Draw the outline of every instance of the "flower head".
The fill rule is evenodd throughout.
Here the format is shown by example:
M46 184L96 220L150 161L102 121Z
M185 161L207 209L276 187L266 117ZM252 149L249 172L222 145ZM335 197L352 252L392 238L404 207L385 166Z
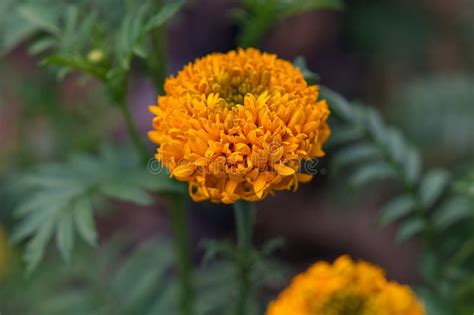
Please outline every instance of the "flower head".
M214 202L232 203L240 199L254 201L262 199L274 190L296 189L299 182L309 181L313 175L299 173L301 162L325 155L322 148L330 134L327 120L329 113L326 101L318 99L318 87L307 85L300 71L289 62L279 59L273 54L262 53L254 48L209 55L188 65L175 77L167 78L165 85L166 95L158 97L158 105L149 108L156 116L153 121L154 130L149 132L150 139L159 146L156 157L165 166L170 169L172 176L179 180L188 182L190 195L195 201L210 200Z
M291 285L281 293L279 297L269 305L266 315L354 315L425 315L424 309L410 288L393 282L387 281L381 269L365 262L355 262L346 256L342 256L331 265L324 262L318 262L303 273L295 277Z

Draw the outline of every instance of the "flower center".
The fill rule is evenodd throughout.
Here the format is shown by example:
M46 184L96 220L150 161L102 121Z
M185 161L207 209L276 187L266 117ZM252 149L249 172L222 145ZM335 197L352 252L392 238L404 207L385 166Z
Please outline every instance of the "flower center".
M332 296L323 306L314 313L314 315L360 315L364 314L364 310L366 306L366 298L358 294L354 293L344 293Z
M232 107L236 105L243 105L245 95L249 93L257 97L261 94L268 89L268 78L265 82L260 78L264 75L255 73L255 77L246 77L238 75L234 76L231 75L225 80L216 86L216 84L213 88L214 92L218 92L220 96L226 101L228 107Z

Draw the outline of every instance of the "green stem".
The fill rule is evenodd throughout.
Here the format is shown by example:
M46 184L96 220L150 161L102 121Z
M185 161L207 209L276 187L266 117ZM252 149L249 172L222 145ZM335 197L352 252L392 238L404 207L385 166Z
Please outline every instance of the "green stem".
M167 74L166 33L165 25L164 25L153 30L150 37L150 42L152 50L152 54L148 58L149 65L154 83L154 84L157 89L158 94L162 95L164 92L164 84ZM162 0L155 0L157 9L162 7Z
M235 315L243 315L247 314L251 287L251 275L252 259L251 255L252 247L252 240L254 220L254 204L243 201L239 201L234 204L234 210L236 227L237 241L237 251L238 277L239 293Z
M175 249L178 261L180 288L180 306L183 315L193 315L193 294L192 283L191 260L189 254L190 253L189 246L189 225L187 213L187 199L180 195L170 195L168 199L170 203L171 217L171 222L174 235L174 239Z
M180 302L181 310L183 315L192 315L194 311L193 308L193 284L191 264L191 260L189 256L189 248L188 244L189 238L188 231L189 231L187 214L186 199L182 196L175 195L170 198L171 206L171 223L173 228L175 249L178 258L179 268L180 296ZM163 95L164 91L164 84L167 73L166 35L165 25L153 30L150 35L150 44L152 52L148 58L148 64L154 84L158 94ZM155 0L155 6L158 10L163 7L163 0Z
M119 104L119 105L123 118L124 119L129 136L138 153L142 156L143 160L146 161L150 158L150 153L149 153L145 144L139 133L137 128L133 121L132 115L128 106L126 102L124 101Z
M167 73L166 64L165 44L164 33L161 28L156 31L156 36L152 40L152 46L157 55L150 59L150 66L153 70L152 76L153 76L154 83L157 89L158 94L162 95L164 92L164 84Z

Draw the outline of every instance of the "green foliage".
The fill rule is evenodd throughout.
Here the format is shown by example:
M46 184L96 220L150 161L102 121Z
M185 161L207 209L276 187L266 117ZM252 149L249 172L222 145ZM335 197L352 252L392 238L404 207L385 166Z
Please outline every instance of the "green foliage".
M470 198L474 199L474 170L473 170L463 179L457 182L455 186L456 190L465 195L470 197Z
M443 76L427 77L425 76L404 82L402 87L391 100L390 113L396 124L406 132L407 136L425 152L445 161L451 162L460 157L472 157L473 153L474 138L467 135L474 134L474 125L471 120L474 115L474 107L472 103L474 96L474 79L472 75L460 73Z
M131 246L130 242L121 237L109 241L92 251L81 246L75 251L70 264L66 265L52 257L28 279L24 278L21 270L12 271L6 279L0 283L0 304L4 314L31 315L89 314L98 315L133 315L137 314L152 315L158 314L179 315L179 307L178 290L175 267L177 262L169 243L159 238L149 240L139 246ZM196 272L194 292L196 298L195 315L231 315L234 307L236 292L234 282L237 270L235 265L230 260L222 260L203 265ZM256 261L253 272L253 282L255 286L269 288L280 287L287 273L281 265L270 259ZM254 290L252 301L252 310L248 315L262 314L264 306Z
M104 83L110 95L115 102L120 103L124 101L131 61L135 58L141 58L145 63L151 60L148 56L155 54L152 38L185 4L185 0L175 1L164 1L157 9L157 2L150 0L139 2L125 1L108 5L86 0L52 6L45 0L41 0L45 3L23 1L9 3L8 7L23 24L31 26L28 35L38 34L30 47L30 53L35 55L46 53L43 64L58 67L58 75L62 77L72 70L76 70L92 76ZM16 46L18 42L4 44L4 54ZM115 14L103 11L110 10L116 10ZM8 34L10 30L6 29L4 34ZM160 60L162 64L166 60Z
M309 11L323 9L341 9L343 6L343 2L339 0L242 0L242 8L234 11L234 16L240 27L240 33L237 42L240 47L255 47L259 43L261 39L274 25L291 16Z
M375 60L379 59L396 61L405 63L410 60L416 59L418 63L422 63L423 53L422 49L427 46L427 42L432 34L428 26L427 16L419 12L420 8L413 4L397 1L347 1L347 9L348 15L346 21L347 32L351 41L356 50L364 54L375 55ZM405 17L402 19L398 18L401 16ZM390 38L389 42L386 38Z
M297 56L293 61L294 66L300 69L301 72L303 76L308 84L316 84L320 79L318 75L310 70L307 66L306 59L302 56Z
M260 249L253 248L245 255L236 245L229 241L223 241L207 240L202 243L206 251L203 259L202 266L202 270L213 269L219 266L223 269L219 271L224 277L223 281L209 293L220 294L216 296L208 296L213 300L205 302L207 308L212 308L213 312L205 312L201 314L210 315L229 315L234 314L238 306L237 304L239 289L236 281L240 276L241 271L239 266L242 259L248 259L250 272L250 287L248 288L250 295L247 315L259 315L265 312L267 301L259 295L266 289L281 288L283 285L288 275L288 271L284 265L273 258L272 256L276 250L280 248L284 243L282 239L277 238L264 243ZM198 295L197 299L199 304L200 297Z
M62 264L56 260L50 261L29 279L24 279L21 272L10 274L6 281L0 284L0 288L2 312L6 314L42 315L69 314L73 315L78 314L108 315L113 314L127 315L138 314L176 314L176 288L174 282L174 276L171 272L175 261L170 246L162 240L153 239L134 249L130 249L130 245L122 240L116 239L93 251L81 249L77 251L69 265Z
M380 180L392 180L399 184L399 194L389 201L380 211L378 222L383 225L399 221L399 226L396 238L400 242L420 235L423 241L423 252L421 269L427 287L422 291L429 308L437 309L440 314L449 314L453 310L457 310L458 314L468 314L461 308L474 294L474 286L469 285L472 280L465 277L473 273L474 249L474 203L470 194L473 177L464 179L453 185L453 176L446 169L434 169L423 172L420 154L396 128L386 125L381 116L375 109L356 104L351 104L333 91L323 88L322 93L330 105L333 116L333 137L330 141L330 148L341 148L335 152L333 174L337 174L343 169L351 174L348 182L358 187ZM447 262L445 257L451 257Z
M110 198L143 205L150 205L153 201L147 192L154 192L179 193L183 192L182 186L172 180L163 172L156 175L151 175L137 157L128 150L113 150L109 148L103 150L99 156L80 155L74 156L63 164L44 165L32 172L20 177L16 182L17 194L21 196L21 201L15 209L14 214L20 221L11 238L16 242L27 240L26 250L24 257L29 273L37 266L43 256L44 251L50 239L55 235L57 246L65 261L69 261L74 245L75 234L79 235L83 240L92 245L96 244L97 239L93 216L93 203L99 198Z

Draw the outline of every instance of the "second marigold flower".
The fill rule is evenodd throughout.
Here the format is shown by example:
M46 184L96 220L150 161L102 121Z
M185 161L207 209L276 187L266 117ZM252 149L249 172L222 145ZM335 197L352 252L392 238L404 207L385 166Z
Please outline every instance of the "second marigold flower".
M305 272L296 276L289 287L282 292L278 298L269 305L266 315L426 315L424 307L409 287L386 280L383 270L371 264L364 262L355 262L347 256L342 256L332 264L321 262L316 263Z
M165 166L170 169L172 176L179 180L188 182L190 195L194 201L210 200L214 202L232 203L240 199L251 201L261 200L274 190L296 189L299 182L308 182L313 175L298 172L302 161L323 156L322 146L331 134L327 122L329 112L326 102L318 99L318 87L307 85L300 71L289 62L279 59L273 54L262 53L254 49L248 49L219 54L211 54L188 65L175 77L168 78L165 84L166 95L158 97L158 105L149 107L155 117L153 121L154 130L149 132L150 139L159 146L156 157Z

